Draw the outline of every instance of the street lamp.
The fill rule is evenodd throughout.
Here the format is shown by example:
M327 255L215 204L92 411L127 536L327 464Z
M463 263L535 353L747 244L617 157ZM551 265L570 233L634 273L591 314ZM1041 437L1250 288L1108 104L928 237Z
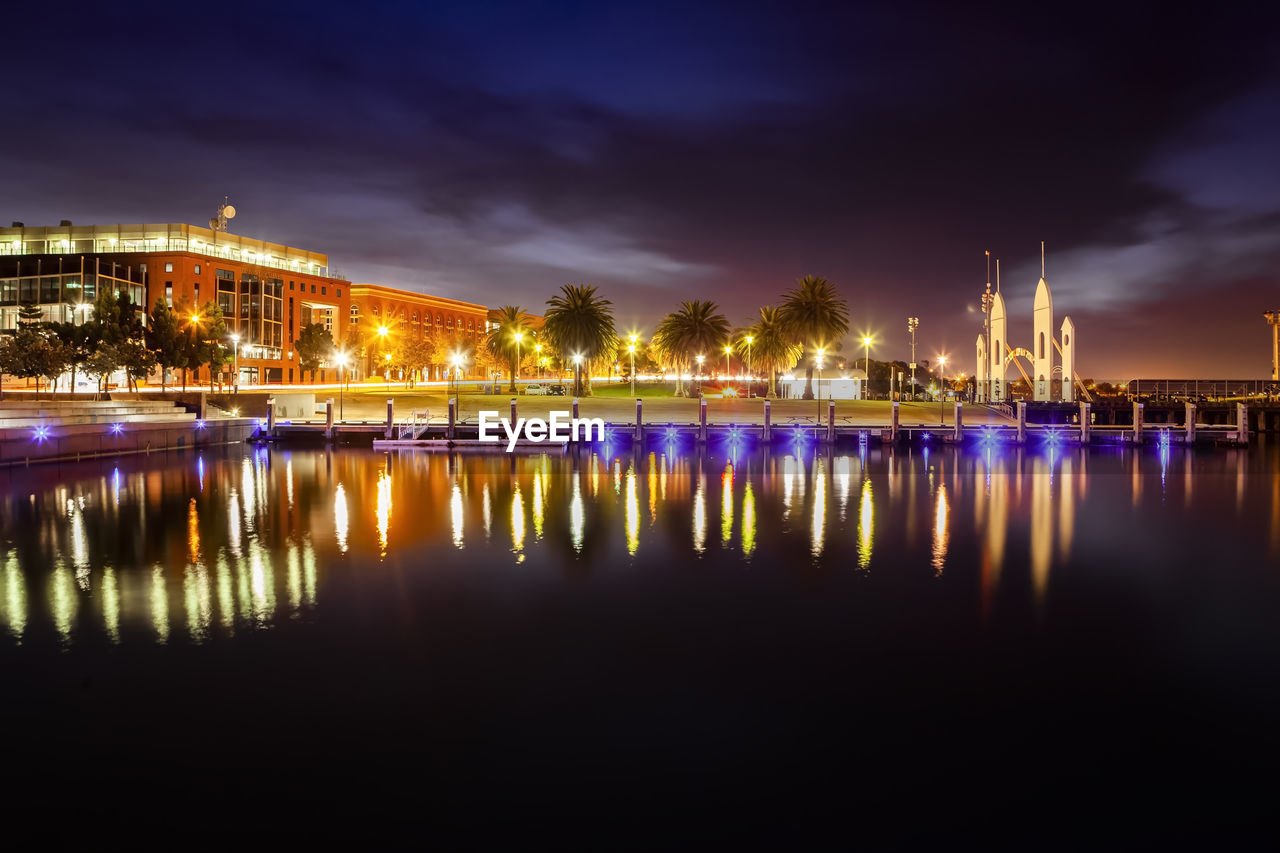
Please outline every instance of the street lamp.
M696 374L698 396L701 397L701 378L703 371L703 364L706 357L702 354L696 355L697 367L697 376Z
M344 352L339 352L336 359L339 367L340 403L339 421L344 421L344 384L346 368L349 361L348 355Z
M386 382L388 391L390 391L390 385L391 353L384 353L385 365L385 371L384 375Z
M573 360L575 367L575 395L580 396L582 392L581 383L581 368L583 361L583 356L580 354L574 354Z
M937 357L939 365L939 390L940 412L940 424L944 424L944 409L945 389L946 385L945 378L945 366L948 360L948 356L941 355Z
M238 365L238 344L240 337L236 332L230 335L233 345L233 362L234 378L233 383L234 393L238 395L239 374Z
M753 391L752 384L753 380L752 359L752 345L754 338L750 335L746 335L745 340L747 345L748 355L748 365L747 369L748 379L748 398L753 397Z
M543 361L542 363L541 353L543 345L539 343L534 346L535 352L535 357L537 361L538 371L538 377L540 381L542 378L542 369Z
M633 335L631 337L632 342L628 346L628 350L630 358L631 397L635 398L635 361L634 359L636 348L635 340L637 336Z
M458 376L463 360L461 353L454 353L451 357L451 364L452 368L450 375L453 380L453 389L456 394L458 384Z
M724 352L726 357L726 382L730 377L730 355L732 351L732 346L727 344L724 348Z
M517 352L517 358L512 381L513 386L515 386L519 378L521 355L521 344L523 336L523 332L517 330L513 335L516 344ZM518 385L517 392L518 394Z
M864 345L865 374L867 386L864 390L863 398L866 399L870 384L869 367L869 345L872 339L868 336L863 336L861 339Z
M911 351L910 376L912 395L912 400L914 400L915 390L916 346L916 341L915 336L919 323L919 317L908 317L908 329L911 336Z
M818 376L818 392L816 396L818 405L817 410L817 417L815 420L815 430L821 419L821 410L822 388L821 384L824 355L824 348L817 348L814 357L814 361Z

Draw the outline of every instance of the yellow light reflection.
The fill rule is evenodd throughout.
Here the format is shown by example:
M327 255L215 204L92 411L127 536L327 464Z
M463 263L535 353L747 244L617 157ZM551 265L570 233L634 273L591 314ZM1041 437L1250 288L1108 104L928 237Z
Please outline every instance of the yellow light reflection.
M166 644L170 633L169 616L169 606L166 580L162 566L156 564L152 571L150 591L150 606L153 625L156 633L156 641L161 644Z
M721 509L722 515L721 524L722 544L727 545L731 541L734 516L734 472L732 463L727 463L722 476L722 505Z
M104 627L108 638L114 643L120 643L119 623L120 611L120 599L117 579L115 570L110 567L104 568L101 586L101 593Z
M9 635L19 640L23 637L28 618L27 611L27 594L25 577L19 567L16 555L12 552L8 552L3 571L4 578L3 615Z
M544 503L542 478L540 472L533 476L533 491L532 512L535 540L541 540L543 533L543 523Z
M379 472L379 478L377 484L377 497L376 512L380 551L380 557L385 557L388 549L388 537L390 520L392 508L391 485L391 479L388 472L385 468Z
M1037 604L1041 604L1047 591L1052 551L1052 498L1050 490L1050 478L1044 469L1045 465L1044 460L1037 458L1033 464L1030 530L1031 568L1033 594Z
M811 527L811 553L815 558L820 556L824 550L826 502L826 478L825 465L815 457L813 464L814 476L814 488Z
M846 516L848 499L851 491L851 461L849 457L845 456L835 460L834 477L840 505L840 517L843 522Z
M186 613L188 633L193 642L200 643L207 638L212 616L211 597L211 590L207 571L202 564L193 564L186 567L183 578L184 605Z
M250 587L252 598L252 613L258 626L264 626L270 622L276 608L274 573L270 553L255 539L250 546L249 555Z
M749 558L755 550L756 540L756 517L754 496L751 482L748 478L746 482L743 503L743 511L741 541L743 555Z
M935 577L939 577L943 574L949 541L948 515L949 509L945 484L940 484L937 491L935 518L933 533L932 562L935 572Z
M570 531L573 548L577 552L581 552L583 543L584 525L584 508L581 490L581 474L575 474L570 512Z
M219 549L216 564L216 578L218 606L220 619L222 626L230 631L234 626L235 609L231 573L225 549Z
M872 558L873 530L874 521L873 514L873 498L871 482L869 478L863 480L861 489L857 548L859 568L864 569L868 568Z
M315 553L309 538L304 540L302 557L303 571L303 603L311 607L316 604L317 586L317 569Z
M73 576L60 560L50 575L48 586L50 612L56 629L63 642L69 642L71 636L73 620L78 604L75 592Z
M698 486L694 497L693 516L693 546L695 551L701 554L705 548L706 526L706 512L703 477L699 477Z
M514 484L511 507L512 551L522 556L525 535L525 520L522 496L519 484Z
M349 520L347 501L344 486L340 482L335 489L334 510L335 530L338 547L344 554L348 549L348 542Z
M639 511L636 476L634 465L628 468L626 476L625 516L627 545L629 554L634 555L638 547Z
M194 497L189 500L187 524L188 544L188 561L192 564L199 563L201 556L201 547L199 529L199 519L196 501Z
M286 557L287 567L287 588L286 588L290 610L296 612L301 605L302 573L301 557L296 543L291 540L288 544Z
M651 526L656 523L657 489L657 476L658 465L655 452L650 452L647 459L648 481L647 485L648 491L648 502Z
M482 492L482 518L484 530L485 540L489 540L491 533L492 509L492 500L488 482L483 483Z
M464 526L463 503L461 491L459 485L455 483L453 487L450 504L453 544L460 549L464 547Z

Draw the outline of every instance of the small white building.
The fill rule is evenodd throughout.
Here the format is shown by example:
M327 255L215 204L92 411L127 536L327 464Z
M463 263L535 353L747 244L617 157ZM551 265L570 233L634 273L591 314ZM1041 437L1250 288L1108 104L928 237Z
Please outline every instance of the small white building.
M864 398L865 372L862 368L839 372L836 376L823 375L821 378L815 373L813 380L814 397L824 399L852 400ZM780 397L797 399L803 397L806 381L805 377L802 373L797 375L787 374L780 379L778 388Z

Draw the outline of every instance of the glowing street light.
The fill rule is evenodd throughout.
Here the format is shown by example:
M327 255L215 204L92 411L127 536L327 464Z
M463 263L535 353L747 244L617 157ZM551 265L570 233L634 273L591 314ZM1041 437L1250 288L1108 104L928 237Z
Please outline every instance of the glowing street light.
M573 356L573 362L575 366L575 395L581 395L582 391L581 384L581 370L583 362L583 355L576 352Z
M863 336L861 340L864 345L864 361L866 380L866 387L863 396L866 400L870 384L869 367L869 346L872 340L871 336Z
M726 380L728 380L730 373L730 355L732 351L732 346L727 344L724 348L724 352L726 357Z
M535 351L535 355L538 365L538 377L540 381L542 378L542 368L543 362L541 356L543 345L539 343L534 346Z
M233 356L234 384L233 383L234 393L238 394L239 377L238 360L238 344L241 337L236 333L232 333L230 337L233 343Z
M517 357L515 370L513 378L513 384L517 383L520 375L521 345L523 335L523 331L516 331L513 335L516 344L517 352Z
M344 397L346 369L349 362L349 357L347 353L339 351L336 358L337 363L339 367L340 401L340 406L339 421L344 420Z
M387 390L390 391L390 378L389 380L391 365L391 353L384 353L385 365L385 374L384 374L387 385Z
M745 340L747 345L748 357L748 365L747 369L748 377L748 398L753 397L753 392L752 383L753 379L752 358L752 346L754 337L750 335L746 335Z
M814 361L818 376L818 392L816 396L818 406L817 417L815 421L815 429L821 418L821 411L822 389L821 383L822 379L822 370L824 363L824 359L825 349L820 347L815 350Z
M452 369L449 373L453 380L453 388L456 393L460 370L463 363L463 356L456 352L451 355L450 362Z
M629 335L630 342L628 346L628 350L630 357L630 362L631 396L635 398L635 359L634 359L638 337L635 333Z
M944 405L945 389L946 385L945 380L945 367L949 357L945 355L940 355L936 357L939 364L939 390L940 412L940 424L944 423Z
M908 330L911 335L911 352L910 373L912 396L913 401L915 396L915 379L916 357L916 343L915 334L919 324L919 317L908 317Z

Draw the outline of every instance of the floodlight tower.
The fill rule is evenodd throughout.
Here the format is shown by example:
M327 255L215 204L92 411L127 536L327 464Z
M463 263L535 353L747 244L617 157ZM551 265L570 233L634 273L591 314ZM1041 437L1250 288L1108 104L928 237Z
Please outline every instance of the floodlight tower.
M1272 377L1273 381L1280 381L1280 311L1264 312L1264 317L1272 329L1273 337L1273 364Z

